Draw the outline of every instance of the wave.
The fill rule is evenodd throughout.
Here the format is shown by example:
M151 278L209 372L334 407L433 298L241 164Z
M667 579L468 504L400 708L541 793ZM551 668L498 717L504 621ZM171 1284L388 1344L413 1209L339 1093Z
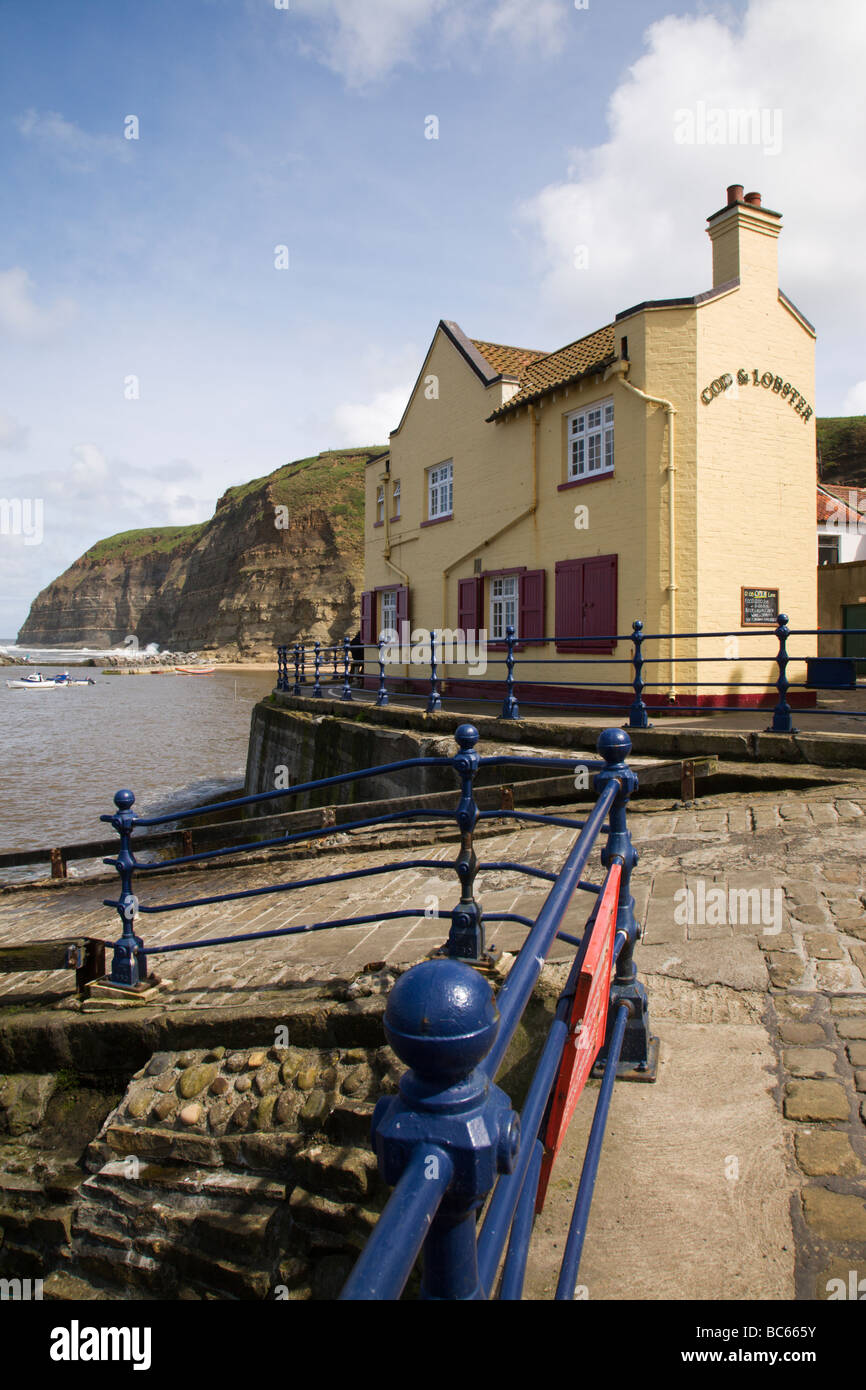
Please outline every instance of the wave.
M159 643L150 643L142 647L135 647L127 643L108 648L70 647L58 647L23 645L11 640L0 645L0 656L27 658L30 663L58 659L70 663L79 662L92 658L104 658L121 655L130 661L140 658L158 655L162 649Z

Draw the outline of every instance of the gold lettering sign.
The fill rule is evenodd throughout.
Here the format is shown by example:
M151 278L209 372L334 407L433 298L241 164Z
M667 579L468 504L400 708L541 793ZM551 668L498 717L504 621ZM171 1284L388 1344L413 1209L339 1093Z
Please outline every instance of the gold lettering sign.
M813 410L801 393L789 381L769 370L763 372L758 368L753 368L751 372L742 367L737 370L736 381L738 387L750 386L763 388L786 402L806 423L813 414ZM734 378L727 371L715 379L699 393L703 404L708 405L718 396L722 395L734 385Z

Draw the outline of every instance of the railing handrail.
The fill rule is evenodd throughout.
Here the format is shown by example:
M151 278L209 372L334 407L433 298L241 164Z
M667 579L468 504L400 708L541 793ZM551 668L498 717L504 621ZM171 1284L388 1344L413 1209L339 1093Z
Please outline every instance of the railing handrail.
M811 656L792 653L786 644L799 636L866 634L864 629L790 628L787 615L779 613L774 623L724 630L658 633L645 633L642 620L634 620L630 634L568 636L563 634L517 638L514 626L507 626L504 640L486 641L483 676L490 665L506 668L501 718L515 721L521 717L515 688L529 686L531 703L541 707L559 702L541 698L533 686L554 696L560 691L579 690L574 679L558 679L539 668L591 666L593 673L588 679L601 698L594 701L576 698L570 702L573 710L628 710L628 728L648 728L650 708L682 714L740 712L743 705L719 703L714 696L729 691L756 691L754 709L767 708L774 684L777 697L770 726L765 732L796 734L787 692L832 688L855 688L856 682L827 679L823 688L810 669ZM446 633L450 642L461 630L442 627L428 630L412 629L412 650L420 649L430 668L427 713L442 710L445 684L471 687L471 700L493 703L496 697L478 691L479 676L465 650L456 656L443 647ZM380 633L377 643L352 642L352 661L360 648L359 674L366 685L366 651L375 651L379 670L376 706L388 705L388 681L406 680L406 652L402 643L395 655L391 629ZM677 643L746 637L765 638L769 635L776 640L775 652L763 654L708 654L678 650ZM691 671L700 663L743 663L755 660L776 668L776 679L726 681L718 677L700 682ZM278 690L301 695L299 671L304 661L303 647L294 646L295 683L289 684L287 648L278 648ZM698 701L702 690L713 691L712 704L687 703L675 686L678 674ZM607 680L597 671L613 666L630 666L630 678ZM340 699L350 700L349 641L345 639L345 680ZM668 667L669 680L645 680L645 666ZM833 709L825 711L838 717L866 718L866 710ZM791 680L786 669L793 663L807 669L807 680ZM612 655L621 640L632 644L629 657ZM555 646L556 656L530 654L527 649ZM647 644L664 643L661 654L647 655ZM488 650L504 651L503 659L488 659ZM324 694L318 679L313 694L317 698ZM467 669L465 674L449 675L454 667ZM519 670L515 676L516 653L520 653ZM563 656L568 652L584 652L579 656ZM661 692L670 691L667 705ZM476 637L487 629L472 629Z
M607 766L595 776L596 802L494 1002L488 983L454 961L416 965L393 988L385 1014L385 1033L394 1051L408 1066L396 1097L378 1101L371 1128L381 1176L395 1187L340 1296L343 1300L399 1298L420 1249L424 1254L423 1297L438 1298L488 1298L509 1231L511 1235L500 1297L519 1298L545 1153L541 1145L543 1115L559 1071L566 1063L570 1008L581 969L599 932L608 941L613 981L602 975L598 985L611 1004L604 1044L605 1071L558 1287L573 1292L613 1083L625 1048L636 1067L650 1067L650 1040L645 990L638 983L632 955L638 931L628 884L636 858L626 826L626 806L637 779L624 760L631 742L621 730L605 730L598 741ZM576 956L518 1122L504 1093L493 1083L605 817L610 814L609 838L601 857L609 872ZM475 1213L492 1188L493 1194L480 1234L476 1233ZM451 1165L443 1189L442 1153ZM438 1182L434 1193L423 1191L430 1178Z
M461 834L461 853L454 867L462 889L460 904L446 915L451 921L447 950L454 956L474 960L486 957L483 917L472 891L478 864L471 846L475 822L491 815L536 820L581 829L584 822L561 816L544 816L500 806L495 813L480 810L475 797L475 780L481 769L525 767L587 773L603 770L608 763L581 755L570 756L506 754L481 755L475 750L479 734L473 725L463 724L456 731L457 754L452 757L418 757L314 780L217 804L210 809L221 810L318 790L406 769L446 767L457 774L461 790L456 805L441 809L428 803L407 809L383 810L380 803L373 803L374 814L340 821L341 831L394 826L403 820L439 818L456 822ZM147 958L155 954L329 929L404 916L422 916L421 909L306 923L259 933L247 933L169 945L146 945L132 926L139 917L290 891L293 884L277 883L160 903L142 903L132 890L134 874L163 871L270 848L294 846L336 831L336 823L211 850L201 850L149 863L140 863L134 854L136 829L166 822L164 817L138 817L133 810L135 796L127 789L115 793L115 815L100 817L110 822L121 838L117 854L103 861L116 869L120 879L120 895L103 901L119 913L124 928L115 949L110 980L120 987L135 988L147 978ZM328 876L329 880L375 875L379 869L368 867L348 874Z

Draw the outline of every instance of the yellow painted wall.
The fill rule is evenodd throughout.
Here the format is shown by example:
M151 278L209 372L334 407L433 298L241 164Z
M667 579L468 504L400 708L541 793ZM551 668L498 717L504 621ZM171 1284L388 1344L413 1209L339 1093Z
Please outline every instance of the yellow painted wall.
M486 419L515 388L499 382L486 388L447 335L439 329L400 427L391 437L390 478L402 482L402 519L389 523L392 563L409 576L412 628L457 628L459 579L471 576L478 557L485 571L518 566L547 570L546 632L555 631L555 561L614 553L618 554L618 630L626 634L639 616L647 633L666 634L670 624L667 424L665 411L636 397L621 382L622 364L537 402L537 505L533 513L532 408L487 424ZM736 260L742 275L740 287L695 305L644 308L616 323L616 343L628 336L628 380L646 393L671 400L675 408L676 629L681 632L729 630L737 634L731 641L678 642L677 656L732 656L733 661L678 662L675 685L682 696L698 681L775 681L773 630L754 638L741 625L741 585L780 589L780 605L795 627L816 627L814 414L806 423L778 393L752 384L752 370L770 371L795 387L814 410L814 336L777 293L776 243L751 212L717 252L717 277ZM559 492L567 470L565 418L571 411L611 397L615 403L615 474ZM381 464L367 469L366 590L404 582L384 558L386 527L374 527ZM454 519L427 527L427 469L454 459ZM518 654L517 675L525 680L565 675L553 665L531 668L528 661L557 655L553 643ZM582 685L612 679L611 667L588 656L567 674ZM643 673L669 689L668 638L647 645L646 656L664 659ZM727 371L735 384L705 405L699 397L703 388ZM815 638L792 642L792 653L804 657L816 651ZM588 508L588 529L575 529L575 507ZM632 644L623 640L613 655L629 658ZM735 383L740 367L750 373L747 386ZM502 679L505 667L491 665L487 676ZM444 676L466 674L462 667L450 667ZM760 663L741 660L753 653L765 657ZM803 669L791 667L789 676L800 680ZM423 678L417 666L403 673Z

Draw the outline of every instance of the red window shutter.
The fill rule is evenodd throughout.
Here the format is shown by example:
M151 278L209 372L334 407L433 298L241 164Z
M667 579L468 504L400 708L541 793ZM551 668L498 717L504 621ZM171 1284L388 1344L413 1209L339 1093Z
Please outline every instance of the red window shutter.
M583 621L581 634L584 638L609 639L615 636L617 631L617 555L587 558L583 563L584 572L583 589Z
M555 564L555 637L558 642L579 637L582 631L581 615L582 611L583 582L583 569L581 561L560 561Z
M396 614L398 629L398 635L401 635L400 628L401 623L409 620L409 588L406 586L400 586L396 592Z
M371 644L375 642L374 627L375 603L375 591L364 591L361 596L361 642L365 644Z
M482 608L482 590L483 580L478 576L458 580L458 628L465 633L476 633L479 628L480 616Z
M544 638L546 572L542 570L522 572L519 577L519 611L517 631L519 642L540 641Z

